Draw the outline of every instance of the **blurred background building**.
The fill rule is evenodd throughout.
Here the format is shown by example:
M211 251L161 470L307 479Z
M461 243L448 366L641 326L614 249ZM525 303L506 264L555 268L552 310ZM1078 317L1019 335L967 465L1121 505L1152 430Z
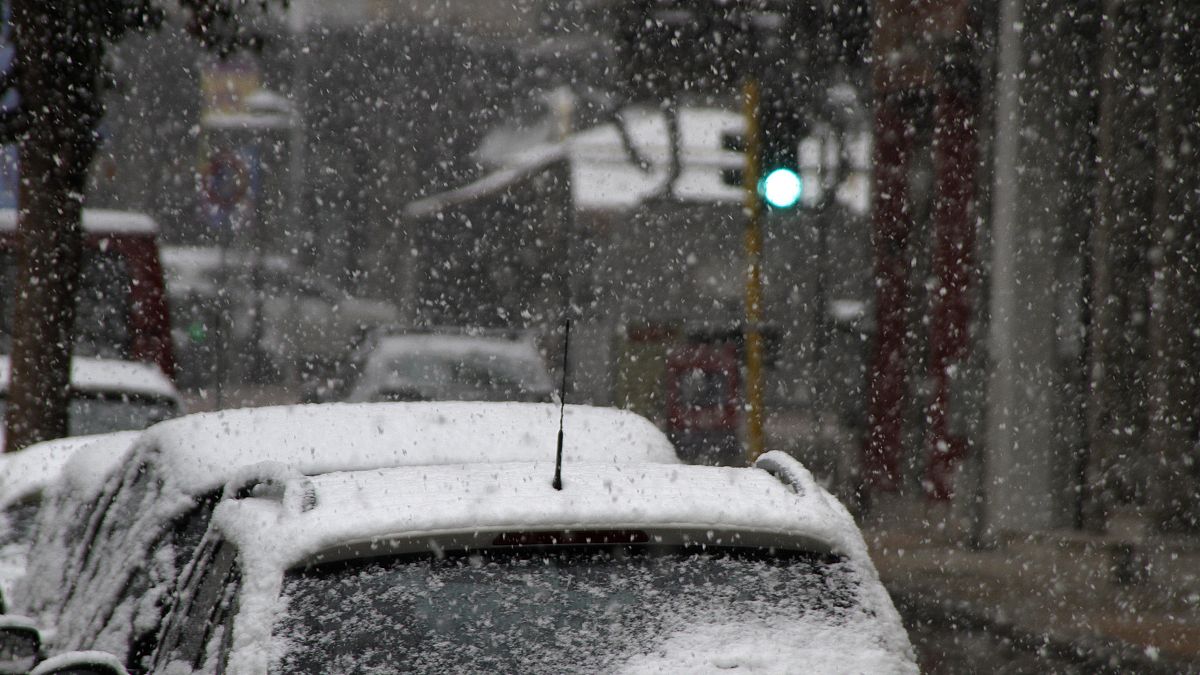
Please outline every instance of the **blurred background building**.
M1143 517L1166 529L1197 527L1197 302L1195 117L1200 109L1193 9L1185 3L863 0L848 3L814 0L794 5L806 21L786 76L804 84L806 203L765 223L764 271L770 441L797 453L862 506L897 493L942 504L949 520L977 539L998 531L1105 526L1116 517ZM579 322L573 393L579 400L626 405L670 425L673 360L740 351L744 295L738 138L744 130L737 73L704 75L704 49L683 86L666 86L669 59L653 71L654 44L638 44L638 18L673 4L610 0L497 2L352 0L333 4L294 1L287 15L262 27L271 38L261 56L236 62L213 63L168 29L123 43L89 204L152 213L169 245L240 248L285 258L293 270L332 291L393 304L399 322L539 328L550 363L556 363L554 327L567 315Z

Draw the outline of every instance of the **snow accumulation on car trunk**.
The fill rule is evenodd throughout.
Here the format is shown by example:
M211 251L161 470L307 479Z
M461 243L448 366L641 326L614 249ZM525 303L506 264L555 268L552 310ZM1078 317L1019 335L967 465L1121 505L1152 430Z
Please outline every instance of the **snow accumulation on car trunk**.
M764 470L660 464L619 465L563 462L563 490L552 489L553 462L430 466L419 472L396 469L330 473L300 481L311 508L281 518L270 530L254 536L285 567L301 563L328 550L354 542L400 541L430 533L482 533L489 541L494 533L525 529L541 531L575 530L582 526L611 528L698 527L707 543L758 545L778 537L807 542L807 549L867 561L867 550L849 512L807 477L795 490ZM720 539L728 533L736 533L737 542Z

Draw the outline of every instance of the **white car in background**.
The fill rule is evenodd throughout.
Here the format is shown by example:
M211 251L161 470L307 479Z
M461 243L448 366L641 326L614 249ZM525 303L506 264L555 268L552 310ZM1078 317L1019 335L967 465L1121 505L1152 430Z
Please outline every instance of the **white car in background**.
M36 539L29 555L29 571L10 597L14 610L53 630L45 642L51 652L93 649L108 651L136 670L153 648L163 614L180 575L204 533L220 495L245 493L243 486L286 477L403 467L411 476L421 476L437 465L485 464L555 459L560 407L548 404L446 402L301 405L201 413L159 424L135 438L119 470L101 479L85 453L75 453L38 514ZM568 463L600 462L632 470L646 463L675 464L679 461L669 440L650 421L623 410L565 406L565 427L571 431L562 450Z
M552 486L554 462L453 465L294 476L228 490L176 596L150 666L154 673L501 672L714 672L917 673L911 645L850 515L790 456L769 452L751 468L564 462L561 490Z
M172 304L173 335L188 384L204 384L214 360L221 302L226 303L225 348L239 354L255 348L282 370L319 365L319 369L328 369L370 329L397 321L400 312L392 302L352 295L321 279L313 277L287 257L273 254L260 256L212 247L163 247L162 256L167 292ZM261 316L261 325L255 326L255 316ZM255 299L256 283L260 296Z
M176 417L184 412L184 405L178 390L159 368L149 363L75 356L72 360L70 379L71 393L68 409L68 436L78 436L107 433L117 431L144 429L160 421ZM0 419L5 413L11 369L10 357L0 355Z
M500 336L428 332L377 336L363 347L357 380L350 387L346 400L353 402L466 400L549 402L553 396L553 384L544 360L531 339L516 339Z

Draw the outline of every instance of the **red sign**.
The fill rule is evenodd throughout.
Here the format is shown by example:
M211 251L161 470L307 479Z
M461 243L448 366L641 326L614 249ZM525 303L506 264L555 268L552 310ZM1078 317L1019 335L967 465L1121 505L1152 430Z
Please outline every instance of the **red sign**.
M203 194L207 201L218 208L229 209L241 202L249 190L250 182L249 172L245 164L235 154L225 152L214 155L205 168L202 179Z

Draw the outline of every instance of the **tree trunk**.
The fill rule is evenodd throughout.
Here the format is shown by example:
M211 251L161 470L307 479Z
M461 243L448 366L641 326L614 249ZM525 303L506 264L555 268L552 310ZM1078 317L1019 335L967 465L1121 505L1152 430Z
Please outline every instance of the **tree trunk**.
M1088 501L1084 521L1088 530L1105 531L1116 500L1115 489L1114 444L1121 441L1114 421L1117 415L1116 365L1114 361L1116 334L1120 329L1118 313L1115 276L1111 259L1116 226L1115 182L1117 169L1116 127L1117 67L1117 22L1121 0L1105 0L1100 39L1100 88L1096 140L1097 150L1096 222L1091 237L1092 275L1088 296L1091 312L1091 323L1087 328L1089 362L1088 367L1087 436L1089 453L1087 468Z
M81 216L87 171L96 151L95 128L100 116L98 90L103 38L86 34L88 22L76 15L81 8L61 7L73 3L47 3L40 0L12 0L12 14L22 108L28 116L29 130L20 143L19 158L21 179L18 192L18 270L13 327L12 374L8 393L6 451L14 451L39 441L66 436L70 359L77 287L80 273L83 239Z

